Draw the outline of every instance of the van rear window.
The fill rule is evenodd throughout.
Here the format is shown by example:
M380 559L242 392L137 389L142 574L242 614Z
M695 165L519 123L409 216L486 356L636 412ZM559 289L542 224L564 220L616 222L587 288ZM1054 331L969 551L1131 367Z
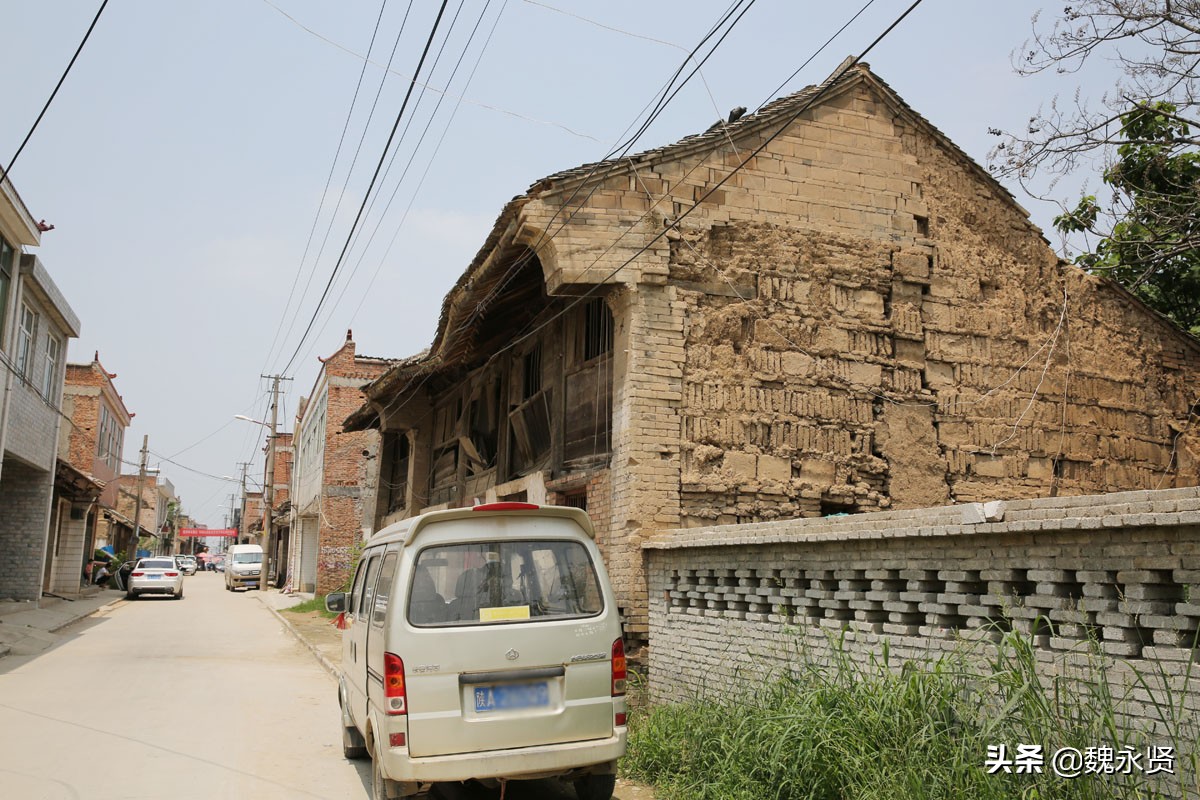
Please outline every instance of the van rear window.
M410 623L417 626L476 624L498 624L523 621L541 621L599 615L603 609L603 600L594 566L586 548L577 541L529 540L447 545L424 548L417 556L409 590L408 617Z

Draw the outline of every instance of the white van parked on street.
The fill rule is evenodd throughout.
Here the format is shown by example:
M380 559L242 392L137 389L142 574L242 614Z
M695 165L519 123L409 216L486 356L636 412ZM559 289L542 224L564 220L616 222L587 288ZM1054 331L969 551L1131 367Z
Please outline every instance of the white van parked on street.
M259 586L263 559L263 551L261 546L256 544L238 544L229 546L226 553L225 568L225 588L229 591L233 591L240 586L250 588Z
M618 761L626 746L625 654L618 608L586 513L580 509L513 503L495 503L468 508L432 512L390 525L369 540L358 565L350 592L327 595L326 606L343 616L343 654L339 685L345 756L373 758L373 798L406 797L427 790L432 783L475 780L491 785L510 779L559 778L572 783L579 800L610 800Z

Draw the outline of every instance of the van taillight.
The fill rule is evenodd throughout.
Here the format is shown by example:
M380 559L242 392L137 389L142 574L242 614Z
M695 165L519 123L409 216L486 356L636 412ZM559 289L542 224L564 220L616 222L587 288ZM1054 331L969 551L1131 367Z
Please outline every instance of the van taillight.
M612 645L611 652L612 696L616 697L625 695L627 673L625 652L622 639L618 638Z
M399 656L391 653L384 653L384 675L383 679L385 694L387 715L401 715L406 714L406 694L403 662Z

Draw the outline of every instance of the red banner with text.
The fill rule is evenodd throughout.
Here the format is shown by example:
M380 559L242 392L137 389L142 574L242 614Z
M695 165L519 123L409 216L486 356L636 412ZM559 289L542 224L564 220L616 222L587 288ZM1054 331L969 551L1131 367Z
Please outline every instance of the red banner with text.
M181 538L196 537L227 537L236 538L239 534L238 529L208 529L184 528L179 530L177 535Z

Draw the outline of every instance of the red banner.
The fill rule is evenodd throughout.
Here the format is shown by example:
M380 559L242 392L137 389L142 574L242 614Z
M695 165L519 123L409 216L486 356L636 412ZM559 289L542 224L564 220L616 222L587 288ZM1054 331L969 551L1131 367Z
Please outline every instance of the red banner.
M227 537L236 538L239 534L238 529L209 529L183 528L178 531L178 537L183 538L195 537L199 538L208 537Z

